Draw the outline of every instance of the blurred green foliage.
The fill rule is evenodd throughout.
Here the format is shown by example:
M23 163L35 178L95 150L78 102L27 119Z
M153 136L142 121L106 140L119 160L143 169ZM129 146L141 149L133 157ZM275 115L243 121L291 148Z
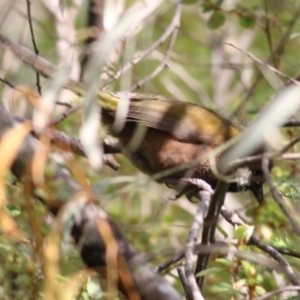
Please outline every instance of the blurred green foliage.
M219 111L224 115L234 120L255 120L261 110L281 86L274 83L266 73L261 73L261 67L244 54L223 43L230 42L242 50L249 52L293 78L298 75L300 62L299 49L300 23L296 22L290 33L291 38L285 40L279 53L274 54L276 47L280 44L298 6L297 0L282 1L268 0L206 1L184 0L178 35L168 63L168 67L141 87L138 92L160 94L204 105ZM197 207L183 198L172 201L176 192L154 182L145 175L141 174L121 155L115 155L121 167L117 173L105 166L100 172L92 169L85 158L75 157L76 162L82 169L95 193L100 206L106 210L119 225L128 240L140 251L151 256L150 262L155 266L171 256L175 251L184 247L188 231ZM12 180L10 174L7 179L7 210L30 239L22 245L17 245L5 235L0 235L0 299L33 299L42 298L43 277L40 261L33 249L34 235L29 225L22 194L22 185L11 184ZM81 58L83 54L80 36L85 26L87 10L87 1L68 1L64 12L57 7L52 12L46 1L32 1L33 24L40 55L57 64L68 56L67 52L75 49ZM225 299L245 299L246 295L258 296L279 287L278 276L287 279L279 268L274 271L244 260L222 258L213 256L208 269L201 274L207 276L203 292L206 299L216 299L222 292ZM264 205L260 208L249 193L228 194L226 205L237 212L247 223L255 226L255 232L265 241L293 249L297 249L299 239L266 188ZM174 16L175 1L162 1L159 7L132 36L122 43L121 47L110 60L106 69L108 76L117 71L135 55L151 46L164 32ZM274 164L273 178L287 205L297 220L299 220L299 165L297 161L285 161ZM26 17L17 11L26 12L25 1L16 1L14 9L7 9L5 14L0 14L1 30L12 39L17 40L31 48L31 42ZM119 79L111 83L110 89L114 91L124 88L122 80L129 75L131 86L151 73L161 62L169 42L165 42ZM35 85L35 74L29 68L14 62L12 58L0 53L2 76L16 84ZM62 247L62 276L67 276L83 267L76 250L69 245ZM75 112L56 127L76 137L82 123L82 112ZM223 239L225 235L230 245L238 248L236 231L229 224L223 223L215 238ZM97 284L89 281L82 289L78 299L97 299L95 294L105 297ZM40 203L36 203L36 211L43 216L44 223L41 229L46 236L49 232L54 220ZM274 142L278 148L300 134L298 129L282 130L281 140ZM183 292L175 271L167 270L176 288ZM9 88L1 84L2 99L9 97ZM299 273L299 260L287 258ZM76 16L73 23L64 24L64 17ZM10 1L1 1L0 8L8 8ZM241 251L259 251L253 247L244 247ZM126 8L137 1L125 1ZM299 152L297 144L290 152ZM21 30L9 28L12 23ZM64 50L59 49L59 43L64 44ZM98 134L105 137L105 129ZM69 168L68 162L62 162L65 167ZM78 67L76 55L73 62ZM65 31L61 30L60 26L66 26ZM61 109L57 109L56 114L61 113ZM43 80L43 86L48 82Z

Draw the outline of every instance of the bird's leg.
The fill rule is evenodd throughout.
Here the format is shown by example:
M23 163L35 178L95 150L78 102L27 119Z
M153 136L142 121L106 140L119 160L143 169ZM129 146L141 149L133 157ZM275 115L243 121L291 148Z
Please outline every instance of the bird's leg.
M193 202L192 199L195 195L196 198L201 200L201 197L199 197L199 193L202 191L204 191L209 192L207 193L211 195L215 192L214 191L210 185L205 181L201 179L197 178L181 178L179 182L183 183L189 186L185 186L182 190L182 194L185 194L189 201Z
M206 191L213 195L214 191L211 186L210 184L209 184L205 181L201 179L197 178L182 178L178 181L186 184L190 184L198 188L198 189Z
M182 178L178 179L170 179L164 180L165 183L168 187L179 190L181 191L172 198L169 199L175 201L176 200L183 195L186 195L189 201L193 202L191 198L195 196L198 200L199 199L198 195L199 191L207 191L211 196L214 192L214 191L210 185L205 181L201 179L197 178Z

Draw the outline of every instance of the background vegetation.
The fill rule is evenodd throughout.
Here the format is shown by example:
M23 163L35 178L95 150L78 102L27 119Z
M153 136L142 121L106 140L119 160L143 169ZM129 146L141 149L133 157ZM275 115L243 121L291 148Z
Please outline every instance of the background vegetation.
M200 104L218 111L227 118L239 121L254 121L276 93L292 78L298 78L300 65L299 46L300 25L299 0L214 0L200 1L190 0L180 1L163 0L142 1L116 0L102 1L0 0L0 31L12 40L33 49L29 21L32 22L35 41L40 55L64 70L69 78L90 82L91 78L105 91L129 90L143 93L163 95ZM139 172L120 153L114 157L121 166L117 172L106 166L98 170L84 157L52 150L59 159L61 165L72 172L74 178L91 186L98 203L120 227L127 240L139 251L148 255L151 265L157 266L185 246L187 235L198 205L182 197L172 202L176 193ZM4 207L27 238L20 241L3 230L0 236L0 299L43 299L44 279L43 264L36 248L37 238L46 239L54 223L54 218L41 203L25 204L24 185L16 182L13 174L7 173L5 178L7 202ZM257 263L231 255L213 255L210 260L203 290L204 299L218 299L221 294L224 299L254 299L268 292L291 285L287 275L274 260L253 246L246 246L232 225L220 218L216 238L229 243L232 247L257 259ZM266 184L264 205L259 206L250 192L234 194L228 192L225 202L227 208L236 212L247 224L255 226L255 233L263 241L298 252L299 238L282 210L276 203ZM299 180L298 147L296 143L287 151L294 154L293 159L280 159L275 161L272 176L289 212L295 219L299 220ZM34 71L12 56L10 52L1 48L0 57L0 77L17 86L30 86L37 89L37 77ZM1 103L13 114L29 119L34 115L34 109L30 102L5 83L0 83ZM68 276L75 274L84 267L76 249L71 243L64 243L61 247L61 282L67 281ZM78 110L57 124L56 128L78 138L84 123L86 127L90 116ZM300 135L297 126L270 132L265 136L272 149L279 149ZM99 277L90 277L82 286L76 299L96 299L105 298L98 286ZM95 60L99 65L96 75L85 61L90 45L99 36L103 38ZM184 291L175 268L182 265L181 261L165 271L165 278L184 296ZM120 35L114 30L124 12L138 4L144 4L139 12L134 11L121 28ZM77 100L70 91L61 90L55 100L74 105ZM44 98L51 97L52 81L40 79ZM298 277L300 270L299 258L285 256ZM50 120L54 120L69 108L62 105L56 105ZM89 25L91 7L99 17L98 24ZM98 133L89 127L95 138L108 137L103 127ZM286 292L272 297L272 299L287 299L296 293ZM289 98L284 105L289 106ZM270 67L280 72L273 72Z

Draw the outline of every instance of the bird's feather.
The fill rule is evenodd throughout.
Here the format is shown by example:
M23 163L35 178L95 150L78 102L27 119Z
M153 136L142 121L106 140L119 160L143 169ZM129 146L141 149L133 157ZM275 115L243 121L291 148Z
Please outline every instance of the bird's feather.
M241 127L224 118L217 113L209 109L192 103L160 97L152 95L143 95L143 99L137 98L138 94L131 94L130 101L127 108L118 113L118 117L125 118L129 122L135 122L154 129L164 132L181 141L197 144L206 144L214 147L220 145L241 132ZM127 101L120 94L116 94L123 101ZM114 113L114 109L108 108Z

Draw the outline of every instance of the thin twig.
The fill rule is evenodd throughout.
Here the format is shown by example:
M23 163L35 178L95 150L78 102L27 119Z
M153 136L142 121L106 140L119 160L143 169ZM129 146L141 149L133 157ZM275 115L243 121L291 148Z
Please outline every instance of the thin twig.
M208 245L203 245L199 243L195 245L194 252L195 255L202 254L216 254L227 255L229 254L234 255L240 259L247 260L253 263L259 263L263 266L269 266L270 262L264 259L264 262L259 262L255 256L256 252L246 253L244 251L240 251L235 248L229 247L229 245L224 242L215 241L215 243ZM183 249L177 253L173 256L169 258L162 263L156 268L156 272L161 273L184 258L185 254L185 250ZM279 247L266 243L265 244L273 248L281 254L286 255L300 259L300 253L289 249ZM252 244L250 239L248 245ZM254 234L254 239L259 239L255 236Z
M300 289L300 285L299 287L295 286L287 286L282 288L281 288L277 290L269 292L262 296L256 298L256 300L266 300L278 294L286 292L299 291Z
M222 242L214 242L216 243L212 243L209 245L204 245L200 243L196 244L193 250L194 255L195 254L203 254L212 253L223 254L227 254L229 250L229 246L226 243ZM160 273L165 270L173 264L177 263L178 262L185 257L185 249L182 249L177 253L173 256L165 261L159 265L156 269L157 272Z
M300 4L292 17L290 22L288 25L286 30L274 51L266 61L266 65L267 64L272 60L274 56L281 55L279 54L283 53L283 49L285 45L289 39L295 24L299 19L300 15ZM251 98L255 90L258 86L263 78L264 78L262 73L260 72L256 78L252 85L249 89L247 94L243 100L237 108L234 113L235 114L240 111L241 107L247 103Z
M33 16L31 16L31 18L35 25L36 25L44 32L42 33L51 39L56 40L60 37L56 34L56 33L49 30L49 27L45 26L43 23ZM20 9L20 8L15 5L13 5L13 10L16 14L22 18L28 19L28 13L26 13ZM73 45L70 41L65 38L64 41L70 45L70 46Z
M169 258L162 263L157 266L156 271L157 273L161 273L162 272L169 267L174 264L178 262L182 259L184 258L185 254L185 249L184 249L180 251L173 256Z
M284 154L281 156L283 160L299 160L300 158L300 153L287 153L285 154Z
M289 143L279 150L273 153L266 153L258 155L250 156L243 158L236 159L229 164L231 168L236 168L256 162L257 162L261 161L263 157L272 160L281 156L281 158L286 159L298 159L298 155L296 156L294 155L298 153L287 153L285 154L286 151L292 147L297 143L300 141L300 136L298 137L297 137L291 141Z
M270 65L269 64L262 61L258 58L256 57L251 53L243 50L231 43L225 42L223 43L226 45L228 45L236 49L246 55L259 64L264 66L265 67L266 67L275 73L285 78L289 79L289 80L297 85L300 85L299 81L298 81L291 77L285 74L274 67Z
M86 24L86 28L96 28L97 30L97 35L95 34L91 36L89 36L85 39L84 44L86 50L82 57L81 64L79 80L83 82L84 78L85 71L90 59L91 50L91 46L93 42L97 40L97 38L104 30L103 17L104 11L105 1L101 0L97 0L95 1L88 1L87 19Z
M265 31L267 38L268 45L271 55L273 52L273 47L272 40L271 29L270 22L271 24L269 17L269 9L267 0L264 0L265 8L265 12L266 16L265 21L266 22L265 27ZM276 59L275 55L272 57L273 61L273 66L276 67Z
M280 150L278 151L278 155L282 155L283 154L290 148L294 146L294 145L300 141L300 136L298 137L297 137L291 141L285 146Z
M130 90L131 92L139 88L149 81L156 77L165 67L167 67L171 52L172 52L176 39L178 33L178 29L180 24L180 13L179 13L175 15L177 15L176 21L177 25L176 25L172 34L168 48L164 57L162 61L158 67L150 74L138 82L130 88Z
M18 90L14 84L9 81L4 79L0 77L0 81L7 85L11 88L17 90ZM73 106L71 104L64 102L56 101L55 104L62 106L69 107L67 108L72 108Z
M47 128L43 133L50 139L51 145L56 147L64 151L68 151L73 153L79 155L86 157L84 149L79 139L69 135L61 131L55 130L56 129ZM116 162L111 154L120 152L120 150L117 143L113 143L105 140L103 142L104 153L103 158L104 163L116 171L120 168L120 165ZM38 138L39 134L35 132L32 133Z
M259 239L255 234L252 234L252 235L249 240L248 244L251 244L256 246L263 251L269 254L272 258L276 260L286 275L287 275L293 285L300 285L300 282L297 276L292 269L290 265L279 252L279 251L272 246L267 244L262 243ZM232 214L226 210L226 209L223 205L221 213L224 218L230 223L233 225L241 225L245 224L236 214Z
M267 253L274 259L275 259L289 278L292 284L296 286L300 286L300 282L299 278L295 273L291 267L290 265L278 251L272 247L268 245L261 243L258 238L254 235L252 235L249 241L252 244L257 246L258 248ZM300 297L300 291L298 294L299 294Z
M300 255L299 251L296 251L280 247L275 246L273 245L269 245L271 246L275 249L280 253L284 255L286 255L300 259Z
M221 211L222 212L220 212L223 218L229 223L234 226L240 226L246 224L240 218L237 214L236 212L232 211L228 211L225 206L222 206Z
M71 108L64 112L58 117L54 120L53 120L49 126L54 126L61 122L70 115L76 111L82 108L83 107L83 103L80 103L74 106L71 106Z
M30 6L31 8L31 4L30 0L26 0L27 6L28 21L29 23L31 37L34 49L36 55L39 55L39 51L36 44L33 28L32 22L31 11ZM37 89L40 95L42 94L42 92L40 82L40 75L36 70L36 81Z
M10 82L0 77L0 81L7 85L13 89L15 89L15 85L14 85Z
M31 133L36 139L40 138L41 134L45 135L49 138L51 145L56 147L64 151L71 152L78 155L86 157L85 152L80 140L77 138L69 135L62 131L56 130L51 128L47 128L41 133L33 131ZM114 159L111 154L122 153L118 142L115 142L108 139L104 139L102 144L104 151L103 159L104 163L110 167L114 170L118 170L120 166ZM26 121L22 117L16 116L12 116L16 121L21 122Z
M117 80L125 73L131 69L142 60L150 54L157 48L164 43L179 25L182 8L182 0L178 0L177 3L176 9L172 20L170 24L162 36L149 47L128 63L111 78L104 83L103 85L104 87L111 83L112 81Z
M184 273L181 268L177 268L178 275L181 283L185 292L186 298L188 300L193 300L192 296L191 295L191 290L189 285L184 274Z
M74 107L70 104L65 102L57 101L54 103L61 106L69 107L67 108L71 108Z

